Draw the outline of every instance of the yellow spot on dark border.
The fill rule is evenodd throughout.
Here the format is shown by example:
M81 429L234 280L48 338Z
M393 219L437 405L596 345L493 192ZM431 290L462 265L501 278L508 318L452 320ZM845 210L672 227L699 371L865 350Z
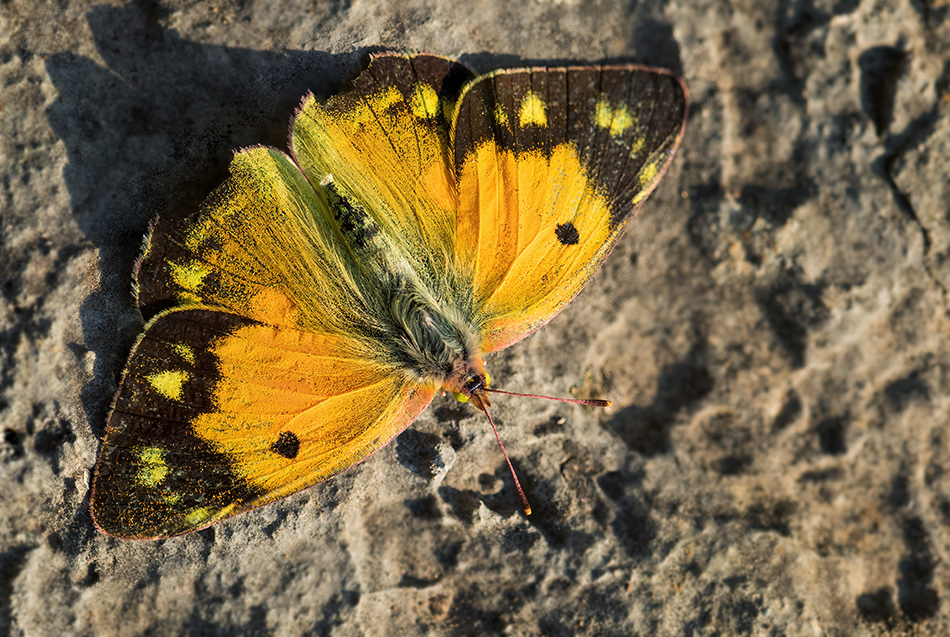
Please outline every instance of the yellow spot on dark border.
M150 488L154 488L163 482L169 472L168 467L164 459L165 454L164 450L158 447L147 447L137 450L137 456L139 470L136 478L139 483Z
M643 136L639 136L633 141L630 152L630 157L636 159L640 154L643 150L646 144L646 138Z
M633 199L633 203L637 204L647 197L651 191L652 186L655 182L659 173L659 159L655 159L642 167L638 176L638 180L642 188Z
M594 113L594 122L597 127L602 128L609 128L612 120L612 110L608 101L605 97L601 96L596 103Z
M439 101L438 96L433 88L426 84L418 84L411 95L411 107L413 114L420 118L425 119L436 116L439 112Z
M610 136L617 137L621 137L629 128L635 124L635 120L625 104L621 104L613 109L606 98L602 96L596 104L593 116L593 121L596 126L600 128L609 129Z
M195 362L195 353L193 348L188 345L183 343L180 343L173 346L174 351L183 359L193 366Z
M185 525L191 527L195 527L200 525L209 519L212 513L211 509L207 507L197 507L187 514L184 519Z
M183 392L183 385L190 377L190 373L183 371L165 371L152 374L146 377L146 379L152 387L165 397L172 400L181 400Z
M519 113L519 122L522 127L530 125L543 126L547 125L546 107L544 101L535 93L529 91L522 100Z
M175 284L186 290L195 291L203 284L204 279L210 272L206 267L196 262L183 264L170 262L168 264L168 271Z
M615 109L613 119L610 126L610 134L614 137L621 137L634 123L634 119L629 112L625 105L620 105Z
M505 128L509 127L509 120L508 115L504 108L500 105L496 104L493 115L496 123L498 125Z

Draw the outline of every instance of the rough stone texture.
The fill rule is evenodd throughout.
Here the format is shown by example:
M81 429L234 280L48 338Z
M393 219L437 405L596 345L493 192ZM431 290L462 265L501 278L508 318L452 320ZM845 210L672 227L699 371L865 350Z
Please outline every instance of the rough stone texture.
M0 635L381 635L400 634L851 635L946 634L950 631L950 326L947 291L950 286L950 4L945 0L704 0L676 3L483 0L477 3L343 1L62 3L39 8L30 0L11 0L0 7L0 150ZM491 431L472 409L440 400L391 446L327 484L196 534L162 542L120 542L98 534L87 511L87 485L116 380L141 323L131 301L131 266L151 216L194 207L225 174L231 150L258 142L284 147L288 118L303 92L334 93L363 66L368 52L386 47L454 55L481 71L548 60L621 59L669 67L687 79L694 99L685 142L673 167L605 266L578 300L536 336L489 360L496 384L513 390L608 395L616 406L605 412L525 400L497 400L496 417L537 512L524 518Z

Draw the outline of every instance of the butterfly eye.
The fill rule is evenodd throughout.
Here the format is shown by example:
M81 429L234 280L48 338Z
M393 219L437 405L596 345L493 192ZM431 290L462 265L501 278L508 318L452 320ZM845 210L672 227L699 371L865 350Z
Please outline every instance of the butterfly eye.
M471 394L485 386L486 384L480 376L473 376L464 384L464 392L452 392L457 401L465 403L470 401Z
M474 376L465 384L465 389L470 393L452 392L456 400L463 403L470 402L470 394L476 390L489 387L491 381L490 376L486 371L484 374Z

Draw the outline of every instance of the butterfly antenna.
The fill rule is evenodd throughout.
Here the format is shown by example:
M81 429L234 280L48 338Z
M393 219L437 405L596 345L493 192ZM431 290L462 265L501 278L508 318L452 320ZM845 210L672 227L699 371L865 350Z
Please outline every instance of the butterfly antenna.
M485 387L483 390L488 392L507 395L523 397L540 398L555 401L569 403L579 404L587 406L602 407L606 407L611 406L612 402L608 400L596 399L572 399L514 392Z
M482 409L488 419L508 465L521 500L522 505L525 515L530 515L532 511L531 507L525 495L519 480L511 462L507 454L496 427L487 409Z

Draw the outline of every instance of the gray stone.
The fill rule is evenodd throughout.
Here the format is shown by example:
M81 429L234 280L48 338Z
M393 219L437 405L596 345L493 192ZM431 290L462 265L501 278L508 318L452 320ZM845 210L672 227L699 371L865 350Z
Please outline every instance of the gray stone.
M11 0L0 15L0 431L0 633L16 635L469 635L881 635L950 633L950 394L948 294L950 287L950 4L945 0L616 2L567 0L455 2L132 2L120 7L72 1L62 13ZM133 263L150 220L157 214L193 210L223 177L233 149L260 143L285 148L287 122L303 93L334 94L365 64L367 52L391 48L455 56L480 71L555 60L623 60L670 68L689 82L693 106L684 142L667 176L581 297L536 335L488 359L495 385L515 391L608 396L615 406L605 411L499 396L494 416L536 511L525 519L488 423L474 410L440 398L412 427L416 433L325 484L195 534L160 542L119 541L97 533L88 513L87 488L110 402L140 323L131 292Z

